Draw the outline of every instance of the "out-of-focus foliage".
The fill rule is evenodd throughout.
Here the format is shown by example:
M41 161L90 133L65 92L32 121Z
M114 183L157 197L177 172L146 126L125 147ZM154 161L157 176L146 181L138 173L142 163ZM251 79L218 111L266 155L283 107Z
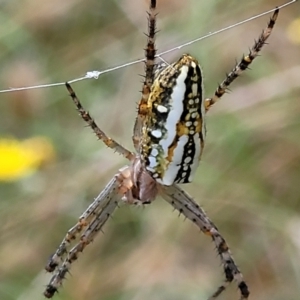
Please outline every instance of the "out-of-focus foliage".
M204 208L226 238L251 290L252 299L298 300L300 291L300 97L299 81L300 73L299 20L300 4L296 4L281 11L273 33L260 58L256 60L250 70L231 87L232 91L212 109L207 119L208 137L203 159L194 182L185 187ZM78 116L64 86L28 91L0 94L0 139L12 138L19 142L39 136L45 137L53 149L52 160L21 179L0 183L0 300L43 299L42 292L50 277L42 270L48 257L57 247L67 230L125 161L101 144ZM104 230L73 266L72 273L55 299L63 300L164 299L205 299L223 279L223 273L211 242L191 223L182 219L158 198L152 205L145 208L121 207L109 221ZM143 57L145 42L147 1L122 0L114 1L5 0L0 2L0 88L7 88L66 81L84 75L86 71L101 70ZM222 28L280 4L284 0L226 1L186 0L158 0L158 25L157 48L162 51L214 30ZM143 65L139 64L103 75L97 80L85 81L72 85L80 99L104 130L132 150L131 135L141 83L138 74L143 74ZM198 57L204 71L206 96L211 95L219 82L257 37L268 21L267 16L164 56L165 60L172 62L184 51ZM236 289L233 284L221 299L238 299Z

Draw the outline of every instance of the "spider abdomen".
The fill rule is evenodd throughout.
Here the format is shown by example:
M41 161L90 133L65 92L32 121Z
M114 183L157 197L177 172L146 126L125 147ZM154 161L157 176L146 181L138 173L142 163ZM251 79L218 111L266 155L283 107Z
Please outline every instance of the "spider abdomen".
M203 102L202 89L202 75L197 60L189 55L184 55L175 63L168 66L160 72L157 75L152 86L148 101L148 113L143 132L141 144L141 155L147 170L159 183L166 185L171 185L174 183L186 183L191 182L198 165L204 145L205 126L204 121L205 110Z

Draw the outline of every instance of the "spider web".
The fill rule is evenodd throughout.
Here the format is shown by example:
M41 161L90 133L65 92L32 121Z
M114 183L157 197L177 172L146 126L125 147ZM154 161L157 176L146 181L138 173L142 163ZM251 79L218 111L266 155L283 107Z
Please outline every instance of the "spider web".
M65 82L73 83L89 79L97 79L103 74L112 72L116 70L128 67L145 61L145 58L139 58L132 61L123 63L116 66L101 70L87 71L85 75L61 82L52 83L32 86L18 87L10 87L7 89L0 90L0 93L5 93L35 89L38 89L52 87L65 85ZM181 49L193 44L210 37L231 29L235 27L240 26L246 23L262 17L271 13L277 8L281 9L294 3L299 0L293 0L274 8L259 14L253 16L244 20L233 24L215 31L211 32L185 43L181 44L177 46L161 52L156 55L156 57L164 62L163 56L167 54Z

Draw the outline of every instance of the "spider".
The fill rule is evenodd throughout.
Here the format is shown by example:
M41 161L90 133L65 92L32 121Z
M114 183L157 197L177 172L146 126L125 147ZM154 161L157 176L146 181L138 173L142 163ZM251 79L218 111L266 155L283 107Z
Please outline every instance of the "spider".
M216 299L232 281L236 281L240 294L240 299L248 299L249 290L225 240L217 228L200 206L178 185L191 182L200 160L204 148L206 131L205 124L205 116L211 106L223 96L232 82L245 70L257 56L271 33L280 9L275 10L268 24L247 54L240 60L217 88L212 97L203 99L202 72L198 61L189 54L182 55L177 62L170 64L165 62L159 64L155 63L156 53L155 43L156 25L156 0L150 0L150 8L148 14L148 26L147 43L145 51L145 75L142 90L142 97L138 104L138 111L134 127L132 140L136 152L131 152L109 137L99 128L88 112L84 109L71 86L66 83L68 91L82 118L92 129L96 135L107 146L127 159L130 163L123 167L109 182L81 216L77 224L70 229L56 251L50 258L45 268L49 272L54 273L43 294L50 299L57 292L72 264L89 243L90 244L117 207L120 202L131 204L150 204L159 195L173 207L199 227L201 231L212 238L223 267L225 275L225 281L215 291L209 299ZM69 250L71 242L77 240L76 244Z

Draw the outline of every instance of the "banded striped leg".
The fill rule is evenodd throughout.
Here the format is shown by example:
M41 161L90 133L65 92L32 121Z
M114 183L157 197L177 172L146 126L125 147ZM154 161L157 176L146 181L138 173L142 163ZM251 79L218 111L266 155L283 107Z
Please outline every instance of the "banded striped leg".
M231 281L235 280L236 281L241 294L241 299L247 299L249 295L249 291L241 273L238 268L233 258L225 240L221 235L216 227L208 217L206 214L192 198L177 185L170 186L160 186L160 192L161 196L177 210L194 223L207 235L211 237L215 245L223 266L225 274L225 281L208 300L215 299L224 291Z
M226 91L231 83L239 76L240 76L242 72L246 70L252 62L258 55L262 48L266 43L266 41L271 34L272 30L274 26L279 13L279 9L276 9L267 26L260 35L258 39L250 50L248 55L244 56L241 60L232 70L226 77L224 81L218 86L213 97L205 99L205 105L206 111L223 96Z
M151 87L153 83L154 79L155 56L156 52L155 44L156 24L156 0L151 0L148 15L148 24L147 43L145 51L145 76L142 89L142 95L141 99L138 104L138 112L135 123L134 127L132 140L135 148L138 152L139 148L140 138L143 125L148 112L147 103L149 96Z
M119 184L114 177L107 185L103 191L95 199L87 209L80 217L78 223L69 230L66 235L62 242L54 254L50 258L45 268L49 272L53 272L60 263L64 255L67 253L68 249L67 249L71 242L77 238L77 237L83 230L86 227L95 219L97 215L103 208L111 199L113 195L117 193L119 186Z
M105 145L114 150L119 154L131 161L135 156L135 154L128 150L111 138L106 135L98 126L93 119L85 109L84 109L72 88L69 83L66 83L66 86L74 103L82 118L92 129L98 138L103 141Z
M122 196L119 192L120 184L119 178L116 175L108 184L95 200L81 216L78 223L71 229L69 231L61 244L55 253L50 259L45 269L50 272L54 271L56 267L60 267L58 269L52 277L49 284L48 284L44 293L45 297L50 298L52 297L61 285L63 280L70 269L71 264L77 259L79 253L81 253L84 249L93 239L97 233L102 228L117 206ZM67 253L67 248L71 241L75 239L82 232L84 228L86 228L82 234L78 243ZM67 255L61 266L59 266L65 253Z

